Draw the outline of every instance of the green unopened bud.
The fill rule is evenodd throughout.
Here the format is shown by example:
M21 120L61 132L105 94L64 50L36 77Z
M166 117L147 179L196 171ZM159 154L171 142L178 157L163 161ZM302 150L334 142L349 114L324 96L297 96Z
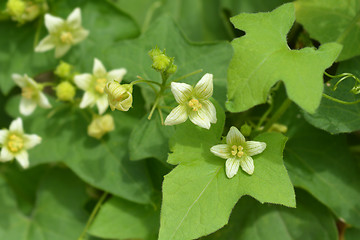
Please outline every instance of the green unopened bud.
M157 47L155 47L155 48L149 51L148 54L153 61L154 59L154 57L160 55L164 53Z
M241 126L240 132L245 136L248 137L246 136L250 136L252 130L251 126L249 126L246 122L245 124Z
M115 81L111 81L107 83L106 84L104 91L108 94L108 99L109 105L112 111L116 109L122 111L128 111L132 105L133 100L132 96L133 86L132 84L120 84L119 82Z
M286 133L288 129L286 125L275 123L269 128L269 130L267 131L271 132L275 132Z
M26 3L22 0L8 0L7 5L6 5L8 13L11 15L14 20L19 19L20 19L23 14L24 14L26 6Z
M65 81L61 83L56 87L56 95L59 100L64 101L73 101L76 91L75 87L70 83L66 81Z
M160 72L164 72L169 67L171 60L171 59L164 54L159 54L161 55L154 56L153 61L152 67L156 70Z
M102 138L105 133L106 135L106 133L114 130L115 128L114 121L113 117L109 114L107 114L103 116L96 115L88 127L88 135L97 139L98 139Z
M173 64L168 68L167 73L170 74L174 74L177 70L177 66Z
M69 78L71 77L71 73L72 67L71 65L63 61L61 61L59 65L56 68L54 72L55 74L56 75L61 78Z

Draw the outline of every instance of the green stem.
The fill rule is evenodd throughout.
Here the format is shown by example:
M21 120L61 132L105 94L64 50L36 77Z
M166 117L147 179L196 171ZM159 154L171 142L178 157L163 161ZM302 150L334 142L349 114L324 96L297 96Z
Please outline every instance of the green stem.
M88 230L94 219L102 204L108 195L108 192L104 192L103 194L98 201L90 216L84 229L82 233L78 239L78 240L82 240L85 237Z
M196 74L202 72L203 70L204 69L199 69L197 70L182 76L172 81L173 82L177 82L181 80Z
M148 27L151 21L153 15L156 9L157 9L163 4L160 2L154 2L150 7L148 10L144 20L143 25L141 31L144 32L145 32L145 31Z
M43 17L39 17L38 23L38 27L37 25L34 41L34 49L35 49L39 42L40 34L43 23Z
M323 92L323 97L327 98L328 99L341 104L350 105L360 103L360 99L356 101L352 102L342 101L344 100L337 99L328 95L324 93Z
M275 123L276 123L288 108L291 104L292 103L290 99L287 98L277 110L271 118L266 124L264 127L263 132L265 132Z
M257 130L262 126L263 122L267 119L268 115L272 112L273 108L273 104L270 104L270 105L266 112L263 114L255 128Z
M143 79L139 80L136 80L131 82L130 84L133 85L140 83L157 84L155 85L161 86L161 84L155 81Z

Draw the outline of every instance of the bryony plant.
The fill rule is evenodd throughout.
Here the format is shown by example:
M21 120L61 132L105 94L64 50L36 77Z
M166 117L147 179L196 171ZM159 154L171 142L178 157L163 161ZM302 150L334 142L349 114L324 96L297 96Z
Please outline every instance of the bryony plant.
M235 127L231 127L226 137L226 144L221 144L213 146L210 150L213 154L222 158L227 159L225 164L226 168L226 174L228 178L234 177L237 173L240 165L244 171L250 175L252 175L254 171L254 164L252 156L262 153L266 147L266 143L262 142L254 141L246 141L244 135Z
M54 16L50 14L45 14L45 25L49 33L49 35L42 39L36 47L35 50L37 52L44 52L55 48L55 58L59 58L66 54L72 46L82 41L89 35L89 31L82 27L81 12L80 8L76 8L69 15L66 20Z
M211 124L212 123L216 123L216 110L213 104L209 99L213 93L213 74L206 73L200 80L193 88L190 84L173 82L171 84L171 90L174 96L176 101L179 105L171 111L165 120L165 125L172 125L179 124L185 122L189 118L191 122L203 128L209 129Z
M12 78L17 85L21 88L22 92L22 97L20 103L20 113L27 116L28 115L32 114L36 107L38 105L43 108L51 108L51 105L48 100L44 93L42 92L43 86L44 85L39 84L25 74L26 75L22 76L18 74L14 74L13 73Z
M123 77L127 72L125 68L115 69L108 72L104 66L101 61L95 58L93 66L93 74L86 73L78 75L74 77L75 84L81 89L85 91L82 100L80 104L80 108L85 108L89 106L97 105L98 111L100 115L104 113L109 106L107 94L103 91L108 81L114 80L121 83Z
M6 129L0 130L0 144L2 147L0 155L0 161L4 162L13 160L15 158L23 168L29 168L29 159L27 150L32 148L37 145L41 142L41 138L37 135L33 134L24 134L22 119L18 118L12 121L10 125L9 130Z
M110 114L106 114L103 116L95 115L92 121L88 127L87 131L89 136L93 137L97 139L101 139L106 133L114 130L115 128L114 120L112 116Z
M131 84L120 84L118 81L114 80L110 81L106 84L105 91L108 96L108 100L111 110L113 111L116 109L122 111L128 111L132 105L133 99L132 93L133 89L133 85Z

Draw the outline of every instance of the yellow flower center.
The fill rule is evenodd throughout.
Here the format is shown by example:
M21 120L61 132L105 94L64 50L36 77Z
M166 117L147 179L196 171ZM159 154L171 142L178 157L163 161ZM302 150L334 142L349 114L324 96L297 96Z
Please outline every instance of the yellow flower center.
M244 152L243 151L242 152L243 148L242 146L238 146L234 145L230 148L232 149L231 154L234 156L240 157L239 158L243 156Z
M23 149L24 145L24 139L20 136L16 134L11 134L8 139L7 147L11 152L16 153Z
M193 111L197 111L201 109L202 108L202 104L196 99L191 99L188 103L188 104L192 109Z
M68 44L72 44L73 42L73 35L69 32L65 31L61 33L60 39L62 43Z
M33 87L25 87L23 88L22 89L22 96L28 99L32 99L36 93L37 92L35 92Z
M107 80L106 78L100 78L96 80L95 89L98 93L103 94L104 92L104 90Z

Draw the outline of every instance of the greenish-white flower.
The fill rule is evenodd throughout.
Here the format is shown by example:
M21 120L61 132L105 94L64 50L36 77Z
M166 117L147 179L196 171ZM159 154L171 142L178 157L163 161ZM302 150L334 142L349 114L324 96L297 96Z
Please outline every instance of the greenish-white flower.
M44 93L42 91L43 87L25 74L26 75L22 76L18 74L14 74L13 73L12 78L17 85L21 88L22 92L22 97L20 103L20 113L27 116L31 114L35 109L37 105L38 105L43 108L51 108L51 105L48 100Z
M0 154L0 161L3 162L11 161L15 158L23 168L27 168L29 165L29 159L27 150L32 148L37 145L41 142L41 138L37 135L33 134L25 134L23 129L22 118L18 118L11 122L9 129L4 129L0 130L0 144L2 147Z
M191 122L203 128L209 129L212 123L216 123L217 120L216 115L216 109L212 103L209 99L213 93L213 74L206 73L196 85L195 87L185 83L171 82L171 90L176 100L179 105L170 112L165 121L165 125L172 125L179 124L185 122L189 118Z
M122 68L113 70L107 72L104 66L101 61L95 58L93 68L93 74L86 73L78 75L74 77L75 84L81 89L85 91L82 100L80 104L80 108L85 108L89 106L97 105L98 111L101 116L105 112L109 105L108 101L108 97L104 90L105 86L108 81L114 81L121 82L123 77L127 73L126 69Z
M42 39L35 49L36 52L44 52L55 48L55 57L59 58L66 54L72 46L84 40L90 32L82 27L81 12L80 8L76 8L67 18L66 20L54 16L50 14L45 14L45 25L49 33L49 35Z
M106 114L102 116L97 115L95 116L94 116L92 121L88 127L88 135L97 139L100 139L107 133L114 130L115 128L114 120L112 116L110 114Z
M240 166L244 171L250 175L252 175L254 171L254 164L252 156L262 153L266 147L266 143L262 142L254 141L246 141L245 138L239 130L235 127L231 127L226 137L226 144L221 144L211 147L210 151L215 155L224 159L227 159L225 164L227 177L231 178L236 175Z

